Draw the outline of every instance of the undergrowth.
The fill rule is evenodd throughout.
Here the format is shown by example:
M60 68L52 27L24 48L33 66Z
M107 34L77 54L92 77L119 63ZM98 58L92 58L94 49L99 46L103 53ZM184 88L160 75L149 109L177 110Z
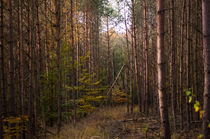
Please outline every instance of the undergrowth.
M60 136L55 136L51 135L47 137L50 139L100 139L109 139L109 135L100 127L101 124L107 121L113 121L122 119L126 114L126 106L122 105L120 106L108 107L104 107L97 110L88 116L81 119L81 120L77 122L75 128L72 124L68 124L64 125L61 131ZM49 130L51 131L49 132L56 133L56 128L53 128Z

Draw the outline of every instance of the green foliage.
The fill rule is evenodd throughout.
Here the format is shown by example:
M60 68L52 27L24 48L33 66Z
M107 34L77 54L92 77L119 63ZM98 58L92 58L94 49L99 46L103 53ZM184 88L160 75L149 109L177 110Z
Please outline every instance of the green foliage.
M189 96L192 94L191 91L187 90L189 91L186 91L186 95Z
M189 96L189 103L193 102L192 101L192 96Z
M194 104L194 106L195 112L199 112L200 118L201 120L203 117L204 112L205 111L201 110L201 106L199 101L196 100ZM193 97L197 97L193 94L192 93L191 91L186 91L186 94L189 98L189 103L191 103L193 99Z

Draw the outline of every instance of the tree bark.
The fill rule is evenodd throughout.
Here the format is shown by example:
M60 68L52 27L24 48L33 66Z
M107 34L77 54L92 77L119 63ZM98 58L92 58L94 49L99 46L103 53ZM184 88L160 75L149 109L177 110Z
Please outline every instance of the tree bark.
M170 72L170 81L171 87L170 85L171 95L172 112L173 118L173 127L176 132L176 80L175 76L176 78L175 71L176 73L175 66L175 59L176 53L175 55L176 50L175 43L175 21L174 10L175 12L174 5L174 0L171 0L170 3L171 10L170 14L171 18L170 24L171 29L169 30L171 30L170 35L171 54Z
M10 104L9 102L10 106L10 116L14 116L15 114L15 100L14 96L15 98L14 89L14 62L13 45L13 21L12 4L12 0L8 0L8 5L9 21L9 64L10 62L9 66L9 70L10 78L9 86L10 98L9 97Z
M203 0L202 3L202 12L203 30L203 43L204 49L203 53L204 63L204 92L203 97L204 101L203 110L204 108L203 125L203 131L204 139L206 139L210 138L210 127L209 129L210 121L210 85L210 1L208 0Z
M148 35L147 20L147 4L146 0L144 0L144 41L145 57L145 92L144 90L145 94L145 105L144 103L146 115L148 115L149 111L149 93L148 95L149 91L149 76L148 61Z
M128 70L127 74L125 74L127 78L127 92L128 90L127 95L127 113L128 113L130 112L129 107L130 103L131 105L132 108L132 105L133 101L131 98L131 102L129 102L129 92L130 92L130 96L132 96L132 85L131 70L131 66L130 55L129 46L128 33L127 20L125 7L126 1L124 0L124 21L126 33L126 39L127 53L127 57L129 62L127 68L127 72ZM130 76L130 80L129 81L128 75ZM130 109L132 109L131 113L133 112L133 108ZM128 85L129 86L130 84L130 90L129 89Z
M23 45L23 8L22 6L23 4L21 0L19 0L20 5L21 6L17 8L20 8L20 22L19 26L20 32L19 37L20 41L19 39L20 45L20 86L21 102L21 112L23 116L25 112L24 103L24 93L25 95L24 90L24 63L23 54L24 50Z
M107 20L106 24L107 28L107 79L108 85L111 85L112 81L112 73L111 66L112 68L111 63L111 56L110 52L111 54L110 49L110 39L109 24L109 16L107 16ZM112 100L112 92L110 92L108 98L108 103L110 104Z
M6 86L5 71L5 62L4 47L4 11L3 0L1 0L1 6L0 21L1 19L0 26L0 41L1 45L0 43L1 49L1 85L0 83L1 87L1 99L2 97L1 102L2 108L1 113L2 111L2 116L6 116L7 112L6 96Z
M166 139L170 139L170 129L168 116L168 112L166 100L165 74L165 65L164 46L164 0L157 0L157 38L157 61L158 79L158 88L159 100L159 104L161 123L161 136L165 138Z
M35 120L34 103L34 95L35 91L34 82L35 79L34 74L35 71L34 66L34 57L35 41L35 37L34 33L35 29L34 20L35 15L34 12L34 7L32 5L36 4L33 2L35 2L34 0L30 0L29 2L28 0L28 26L30 29L29 36L29 58L30 56L29 65L29 129L29 133L31 137L35 137Z
M61 114L61 103L62 99L61 92L61 69L60 62L61 64L60 48L60 11L61 13L60 8L60 0L55 0L56 14L56 43L57 49L56 47L56 52L57 60L56 58L57 70L57 98L58 96L57 101L58 111L57 111L58 116L57 123L57 133L60 134L61 126L62 115Z
M74 46L75 48L74 43L74 27L73 18L74 14L73 11L74 13L73 8L73 0L71 0L71 33L72 49L72 91L73 95L74 111L74 117L73 122L75 127L76 123L76 99L75 84L75 75L76 73L75 74L74 62L75 58L74 53L75 49Z
M179 91L180 98L179 99L180 107L179 105L180 115L180 127L182 130L184 126L183 123L183 100L182 96L183 92L183 55L184 47L183 49L184 41L184 16L185 8L186 0L184 0L183 3L182 11L181 24L180 29L181 27L181 33L180 38L181 36L180 49L180 65L179 69L180 69L179 75L180 83L179 88L180 86Z
M136 30L135 17L135 13L134 0L131 0L132 4L132 26L133 24L132 28L133 26L132 30L133 34L132 32L133 35L132 36L134 40L134 66L135 74L135 78L137 89L138 100L139 112L141 112L142 111L141 106L141 99L140 84L140 77L139 73L138 58L137 49Z
M187 0L187 45L186 43L187 47L186 45L187 49L187 55L186 59L187 73L186 72L187 78L187 87L188 91L191 91L191 85L190 70L190 0ZM188 130L190 126L190 107L189 98L188 100L189 96L186 96L186 104L187 120L187 126Z
M39 69L38 68L39 74L38 73L39 78L39 91L41 99L41 109L43 126L44 138L46 138L46 128L45 113L44 95L43 88L43 72L44 74L43 65L43 54L41 40L40 28L39 13L39 1L37 0L36 3L36 26L37 30L36 28L37 33L36 38L37 42L37 46L39 53L39 67L38 65Z
M5 86L6 88L5 80L4 63L4 33L3 35L4 29L4 17L3 0L0 1L1 6L0 13L0 39L1 55L1 79L0 88L1 86L0 94L1 92L0 97L0 138L3 138L3 125L2 121L3 115L7 114L6 113L6 106L5 108L4 105L6 104L5 101Z

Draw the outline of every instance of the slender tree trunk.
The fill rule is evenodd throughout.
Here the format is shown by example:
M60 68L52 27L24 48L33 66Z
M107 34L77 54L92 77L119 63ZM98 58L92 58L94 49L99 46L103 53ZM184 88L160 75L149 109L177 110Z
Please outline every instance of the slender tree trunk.
M8 0L8 5L9 21L9 56L10 54L9 59L9 63L10 61L9 68L10 80L9 85L10 99L9 97L10 104L9 102L10 106L10 115L13 116L15 115L15 100L14 96L15 98L14 89L14 61L13 46L13 20L12 5L12 0Z
M5 71L5 62L4 58L5 60L4 49L4 11L3 0L1 0L0 4L1 2L0 21L1 19L0 26L0 41L1 45L0 43L1 49L1 85L0 83L1 87L1 94L2 98L1 100L2 108L1 113L2 111L2 116L6 116L7 112L6 96L6 86Z
M43 72L44 74L43 67L43 54L41 42L40 29L39 13L39 1L37 0L36 3L36 21L37 19L36 23L37 33L36 37L38 38L36 38L37 42L37 47L39 51L39 67L38 65L39 69L38 68L39 74L38 73L39 78L39 91L41 99L42 115L43 128L44 132L44 136L46 139L46 128L45 113L44 95L43 90Z
M147 116L149 112L149 93L148 95L149 91L149 77L148 73L149 75L148 62L148 33L147 29L148 31L147 24L147 4L146 0L144 0L144 41L145 57L145 102L144 106L145 104L145 111Z
M198 87L199 89L198 81L199 83L198 78L199 80L198 75L198 68L199 70L198 65L198 51L199 39L199 35L197 30L196 32L195 39L196 39L194 51L195 55L194 56L195 66L194 70L195 76L195 89L196 99L199 100L199 90ZM196 0L196 28L199 28L199 11L198 13L199 9L199 6L198 1L200 0ZM197 113L196 116L196 120L199 120L199 113Z
M23 54L24 50L23 45L23 8L22 6L23 4L21 0L19 0L20 5L21 6L17 8L20 8L20 22L19 26L20 30L20 35L19 40L20 38L19 42L20 40L20 86L21 102L21 112L23 116L25 114L24 101L24 94L25 96L24 89L24 63Z
M96 61L96 67L97 81L99 80L100 76L100 66L99 62L100 64L99 57L99 48L100 34L100 19L99 10L97 14L96 25L96 29L97 27L96 32L96 58L95 63Z
M125 82L124 80L125 84L125 90L127 94L126 96L127 98L127 114L131 113L130 112L129 106L130 107L129 99L130 101L129 96L129 86L128 88L129 84L128 76L129 74L129 70L126 66L124 74L124 78Z
M4 33L3 35L4 29L4 15L3 0L0 1L1 6L0 9L1 7L0 16L0 39L1 55L1 79L0 88L1 86L0 95L0 138L3 138L3 125L2 121L3 119L3 115L5 115L6 111L6 106L4 109L5 101L4 103L5 99L5 78L4 65L5 67L4 62Z
M35 137L35 122L34 105L34 92L35 94L34 82L35 78L34 77L34 55L35 43L35 39L34 30L35 32L34 25L34 7L31 5L34 5L34 0L30 0L29 2L28 0L28 27L30 28L29 41L29 54L30 58L29 65L29 129L30 135L31 137Z
M174 8L174 0L171 0L170 3L171 10L170 14L171 18L170 24L171 30L170 34L171 40L170 38L171 51L171 55L170 72L170 79L171 87L170 85L171 95L172 112L173 118L173 127L176 132L176 80L175 71L176 73L175 68L175 59L176 53L175 55L176 50L175 45L175 26L174 22L175 24Z
M131 93L130 91L131 95L131 115L133 113L134 107L134 86L133 88L134 84L135 79L134 81L132 80L134 77L134 69L133 71L134 67L134 45L133 41L134 43L133 38L133 33L132 29L131 30L131 43L130 56L129 61L130 59L130 83ZM132 28L134 28L132 26L134 25L131 24L131 28Z
M179 106L180 114L180 127L182 130L184 126L183 123L183 55L184 47L183 49L184 41L184 16L185 8L186 0L183 1L183 2L181 22L180 25L181 23L180 29L181 27L181 36L180 34L181 39L180 52L181 50L180 55L180 68L179 66L180 70L179 77L180 81L180 85L178 86L180 86L179 90L180 100L179 98L180 108Z
M187 59L186 57L187 75L186 73L187 77L187 87L188 91L191 91L191 86L190 71L190 22L189 24L190 20L190 0L187 0L187 45L186 43L187 47ZM190 126L190 107L189 98L188 100L189 96L186 96L186 104L187 120L187 126L188 130Z
M20 89L19 87L20 92L19 92L21 96L21 112L22 116L25 115L24 99L25 94L24 89L24 59L23 55L24 51L23 42L23 6L22 6L23 4L21 0L18 1L19 5L18 8L20 12L19 17L18 15L19 21L19 43L20 59L20 68L19 66L20 72ZM25 133L23 130L22 137L25 138Z
M74 62L75 58L74 54L75 56L74 52L75 50L74 46L75 48L74 43L74 30L73 15L74 17L73 8L73 0L71 0L71 33L72 49L72 91L73 95L74 111L74 117L73 122L75 126L76 124L76 99L75 84L75 73Z
M203 109L204 107L203 125L203 131L204 139L209 139L210 137L210 127L209 129L210 121L210 85L210 1L208 0L203 0L202 3L202 12L203 30L203 43L204 49L203 53L204 61L204 92L203 96L204 102Z
M131 74L131 66L130 55L129 46L128 33L127 20L125 7L126 1L124 0L124 21L126 32L126 41L127 51L127 55L129 60L128 60L129 62L127 68L128 66L127 70L128 72L126 78L127 76L127 92L128 90L127 95L127 112L128 114L130 110L129 109L129 104L132 103L133 103L132 98L130 103L129 102L129 91L130 93L131 97L132 95L132 80L130 72ZM128 88L130 82L130 89L130 91ZM128 75L130 75L130 81L129 80ZM134 110L130 111L133 112L133 111Z
M76 58L77 60L77 68L76 73L77 71L76 76L76 85L78 88L79 84L80 72L80 31L78 26L76 26L75 32L77 35L77 50L76 48L77 54ZM79 24L79 10L77 13L77 24ZM79 90L77 89L77 99L79 96ZM78 2L76 2L76 7L78 7Z
M135 17L135 13L134 0L131 0L132 4L132 19L133 29L132 27L133 36L132 36L134 40L134 65L135 69L134 67L135 73L135 78L137 89L138 100L139 112L143 111L141 109L141 98L140 85L139 70L138 66L139 68L138 63L138 57L137 52L136 33Z
M61 126L62 115L61 114L61 103L62 99L61 92L61 69L60 62L61 64L60 48L60 11L61 13L60 8L60 0L55 0L56 14L56 43L57 49L56 47L57 62L56 60L57 64L57 94L58 100L57 98L58 104L57 103L58 107L58 111L57 128L58 128L57 133L60 134Z
M107 77L108 85L111 85L112 83L112 74L111 65L111 61L110 46L110 39L109 24L109 18L107 15L107 20L106 24L107 28ZM110 104L112 100L112 92L110 92L108 98L109 103L108 101L109 105Z
M45 4L44 8L45 6L45 47L46 61L46 66L47 80L49 80L48 76L49 74L49 54L48 39L48 25L47 27L48 23L48 17L47 16L48 12L47 8L48 8L47 4L47 0L45 0L44 4Z
M161 131L162 136L166 139L170 139L170 129L168 116L168 112L166 100L165 75L165 65L164 46L164 0L157 0L157 35L158 33L157 40L157 60L158 78L158 87L159 101L159 105L161 121Z
M85 13L85 35L86 33L85 38L85 42L84 55L86 55L88 51L89 45L89 23L90 25L89 20L89 6L87 3ZM88 60L85 64L85 66L88 70Z

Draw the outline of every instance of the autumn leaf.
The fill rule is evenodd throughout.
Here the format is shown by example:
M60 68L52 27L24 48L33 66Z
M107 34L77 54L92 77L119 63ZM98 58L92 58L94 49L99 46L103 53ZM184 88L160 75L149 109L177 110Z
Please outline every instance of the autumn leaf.
M195 107L195 111L198 112L200 109L200 107Z
M200 119L204 118L203 117L204 111L202 109L200 112Z
M200 105L199 101L196 101L195 105L194 103L194 108L197 113L200 109Z
M192 96L189 96L189 103L193 102L192 101Z
M203 134L201 134L197 137L199 138L203 138Z

